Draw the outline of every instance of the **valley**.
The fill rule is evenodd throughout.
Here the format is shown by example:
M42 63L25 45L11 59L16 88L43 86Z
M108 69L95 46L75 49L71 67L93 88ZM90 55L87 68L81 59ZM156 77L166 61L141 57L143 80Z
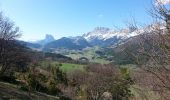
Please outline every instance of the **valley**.
M132 38L137 36L143 33L136 31L138 30L123 29L119 31L117 30L113 30L108 28L102 27L98 27L93 30L94 31L88 32L88 33L81 36L73 37L65 37L55 40L53 36L47 34L45 38L45 39L30 43L28 42L22 43L24 44L28 47L32 49L45 52L49 52L59 54L61 54L65 56L70 57L75 60L79 60L83 58L85 58L87 62L95 63L108 64L112 62L114 62L113 59L114 55L107 54L109 53L109 51L113 50L114 52L113 48L117 47L119 45L123 44L123 43L128 41ZM43 45L38 41L42 41Z

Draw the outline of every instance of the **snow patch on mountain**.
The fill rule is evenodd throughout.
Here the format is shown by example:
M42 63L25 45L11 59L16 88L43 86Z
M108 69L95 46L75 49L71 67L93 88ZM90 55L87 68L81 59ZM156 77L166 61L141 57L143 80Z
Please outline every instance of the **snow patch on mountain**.
M128 29L116 30L111 29L102 27L98 27L93 30L93 31L83 35L83 36L87 41L91 41L95 39L102 40L104 41L109 39L117 37L117 38L122 39L126 39L137 35L142 32L140 31L142 30L136 30L132 31Z

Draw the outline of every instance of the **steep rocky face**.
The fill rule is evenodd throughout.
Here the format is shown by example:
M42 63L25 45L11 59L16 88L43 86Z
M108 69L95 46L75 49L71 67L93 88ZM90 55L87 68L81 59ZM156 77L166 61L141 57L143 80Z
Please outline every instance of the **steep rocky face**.
M47 34L45 37L45 39L38 41L37 42L38 44L45 45L53 41L55 41L54 37L51 35Z
M104 35L110 31L110 29L108 28L102 27L98 27L96 28L92 31L85 34L83 34L83 36L81 37L83 37L88 41L92 41L96 39L102 40L103 39L103 35Z
M87 33L82 36L83 37L91 44L95 46L96 45L100 46L104 46L115 45L121 42L122 41L124 41L131 37L136 36L137 34L136 30L132 29L134 30L129 29L115 30L110 29L108 28L102 27L98 27L96 28L92 31Z

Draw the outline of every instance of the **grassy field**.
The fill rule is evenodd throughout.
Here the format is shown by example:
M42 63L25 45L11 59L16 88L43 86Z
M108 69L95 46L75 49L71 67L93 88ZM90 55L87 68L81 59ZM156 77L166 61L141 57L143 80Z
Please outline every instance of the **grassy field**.
M83 71L85 66L84 65L74 64L66 63L62 63L62 66L60 66L61 69L66 72L71 72L72 71L79 70Z
M42 61L41 63L40 61L40 66L44 68L50 65L52 65L52 66L61 68L63 71L67 72L71 72L77 70L81 70L81 71L85 69L83 68L87 65L76 64L66 63L59 63L55 61Z
M101 49L98 47L93 47L95 48L90 48L83 50L80 52L72 52L65 56L71 57L71 58L76 60L82 57L85 57L91 62L103 64L107 64L111 62L104 59L105 58L100 58L100 56L95 53L98 49L99 50Z

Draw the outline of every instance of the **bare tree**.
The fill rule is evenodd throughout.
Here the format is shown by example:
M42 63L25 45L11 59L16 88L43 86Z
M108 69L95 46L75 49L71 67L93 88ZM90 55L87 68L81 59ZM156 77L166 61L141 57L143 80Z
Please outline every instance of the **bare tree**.
M17 27L15 27L14 23L11 21L6 17L2 14L2 11L0 14L0 75L1 75L11 66L12 62L10 64L11 59L13 59L14 61L15 57L17 58L14 52L17 50L18 50L20 49L15 49L19 47L17 46L16 45L15 39L20 36L19 28Z
M119 100L123 99L128 100L131 95L131 91L129 89L130 86L132 81L130 81L130 77L128 77L128 74L123 74L120 69L115 66L111 64L103 65L97 64L87 65L87 72L74 72L73 75L69 75L69 79L70 81L76 92L73 97L73 100L75 95L76 94L77 94L77 96L78 100L105 100L106 98L110 98L107 100Z
M15 27L15 24L10 20L8 19L10 18L5 17L1 11L0 14L0 39L7 40L13 40L17 38L21 35L19 31L19 27Z
M130 55L140 67L143 71L139 71L143 73L141 73L137 72L135 76L138 81L137 83L140 85L142 85L152 90L161 95L161 99L169 99L170 91L170 65L169 67L170 61L170 8L158 2L158 4L154 5L153 9L150 12L155 21L156 22L144 29L144 34L141 34L137 39L138 47L137 53L133 54L132 52L128 52ZM144 77L142 81L141 79L141 75L142 76Z

